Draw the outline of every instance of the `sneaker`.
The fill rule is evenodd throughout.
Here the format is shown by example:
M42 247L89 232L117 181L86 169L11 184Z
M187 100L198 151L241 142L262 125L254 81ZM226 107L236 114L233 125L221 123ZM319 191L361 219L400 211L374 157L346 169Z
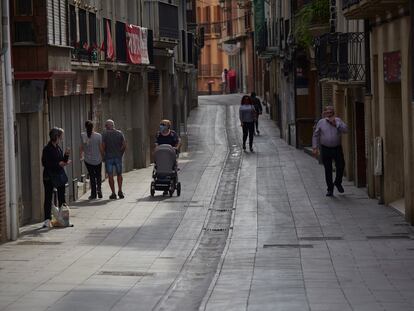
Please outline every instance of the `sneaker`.
M328 197L332 197L333 195L333 191L327 191L326 196Z
M100 199L104 196L102 196L102 192L97 192L98 199L99 197Z
M112 193L109 198L110 199L115 200L113 199L117 199L117 197L115 193Z
M44 222L44 223L42 227L43 228L50 228L51 227L51 223L49 219L46 219Z
M344 189L341 184L335 184L336 187L339 193L344 193Z
M118 197L121 199L125 198L124 197L124 195L122 191L119 191L118 193Z
M89 200L93 200L96 199L96 194L95 196L93 195L92 195L88 197Z

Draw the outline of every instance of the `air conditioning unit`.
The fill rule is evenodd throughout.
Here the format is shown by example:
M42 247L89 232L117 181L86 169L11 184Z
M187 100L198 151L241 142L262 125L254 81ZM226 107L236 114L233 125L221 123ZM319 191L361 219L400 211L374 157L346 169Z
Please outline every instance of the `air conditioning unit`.
M168 48L172 49L179 43L179 14L177 5L161 1L148 0L150 1L145 1L144 8L144 23L148 28L153 30L153 43L155 48Z

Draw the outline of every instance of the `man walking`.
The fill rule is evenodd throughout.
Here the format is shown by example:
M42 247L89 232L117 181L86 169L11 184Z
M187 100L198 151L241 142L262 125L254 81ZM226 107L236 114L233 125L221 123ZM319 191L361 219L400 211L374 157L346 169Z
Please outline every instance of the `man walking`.
M255 124L256 134L259 135L260 135L260 132L258 128L258 119L260 114L261 116L262 112L262 106L260 101L259 98L256 97L256 93L254 92L251 93L251 99L252 97L253 105L256 113L255 122L254 120Z
M326 106L324 110L323 117L317 124L314 130L312 144L314 157L318 155L318 148L321 153L322 160L325 171L325 178L327 186L327 192L326 196L333 196L334 184L340 193L344 192L342 185L342 180L345 164L343 152L341 144L341 135L348 132L348 127L340 118L336 117L333 106ZM333 182L332 169L332 160L335 160L336 174L335 182Z
M105 165L106 171L108 175L108 180L112 193L109 198L112 199L116 199L115 187L114 182L113 173L114 167L117 175L118 193L118 197L123 200L124 196L122 189L122 184L123 180L122 173L122 158L126 148L126 142L123 134L120 130L116 130L115 127L114 120L108 119L105 123L105 130L102 136L102 147L104 154Z
M227 84L228 78L228 71L225 67L224 69L221 76L222 80L222 94L227 94L227 86L228 82Z

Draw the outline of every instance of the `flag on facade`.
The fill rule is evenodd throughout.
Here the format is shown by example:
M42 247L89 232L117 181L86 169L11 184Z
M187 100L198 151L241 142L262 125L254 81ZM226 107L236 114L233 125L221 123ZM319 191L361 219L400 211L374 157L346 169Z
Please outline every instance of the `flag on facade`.
M113 61L114 57L114 48L112 39L111 34L110 26L109 24L109 20L107 20L106 23L106 34L107 32L106 41L106 50L105 52L107 61L108 60Z
M147 29L145 28L134 25L126 25L126 33L127 59L129 63L136 64L149 64L149 61L147 45Z

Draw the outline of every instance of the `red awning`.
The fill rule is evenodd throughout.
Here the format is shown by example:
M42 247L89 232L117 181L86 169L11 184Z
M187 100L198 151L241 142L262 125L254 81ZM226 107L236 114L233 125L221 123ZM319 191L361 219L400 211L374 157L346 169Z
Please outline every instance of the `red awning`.
M74 78L76 74L76 72L72 71L37 71L33 72L14 72L14 79L17 80L48 80L57 79Z

